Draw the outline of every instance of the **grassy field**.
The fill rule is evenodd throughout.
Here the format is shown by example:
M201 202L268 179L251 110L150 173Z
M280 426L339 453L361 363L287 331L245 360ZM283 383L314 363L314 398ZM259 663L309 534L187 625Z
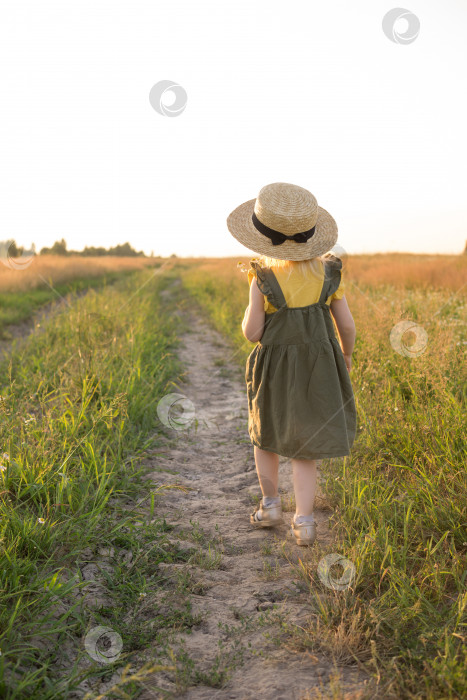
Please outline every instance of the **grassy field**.
M97 625L107 625L121 633L126 653L166 637L164 628L175 621L139 614L145 596L158 587L157 564L182 556L165 540L169 526L154 515L147 489L140 459L158 444L156 404L178 372L173 350L176 340L176 320L161 306L160 293L169 278L149 269L118 281L112 287L90 292L84 297L73 301L65 313L53 315L40 334L0 365L0 697L44 700L67 697L78 684L97 676L81 642L88 631ZM105 571L112 550L116 555L106 581L99 581L87 564L98 556ZM189 613L174 613L179 625L190 624ZM99 667L96 673L101 679L115 671L115 663L111 669ZM116 666L126 664L124 653ZM131 674L126 686L132 688Z
M136 257L128 258L121 258L113 256L94 257L44 255L34 257L24 269L13 269L0 262L0 339L9 339L8 325L17 324L26 320L39 308L71 292L75 292L111 283L122 276L144 268L161 265L161 259Z
M365 665L392 697L454 698L467 696L467 611L467 498L465 422L467 393L465 352L467 344L465 305L467 257L393 255L389 256L358 256L345 261L346 295L356 322L357 336L352 376L358 411L358 435L350 458L324 461L326 500L334 511L331 520L341 543L339 551L355 565L356 577L349 589L328 594L316 573L316 563L300 567L298 573L312 584L311 593L321 614L317 623L294 640L295 648L324 649L342 661L356 659ZM246 276L235 259L210 261L185 260L179 267L186 290L195 297L213 324L236 344L241 364L253 346L242 337L240 326L249 297ZM403 320L417 323L394 344L406 354L396 352L390 340L391 329Z
M143 667L134 675L126 665L133 652L165 642L169 628L188 629L195 623L188 605L162 615L144 605L160 588L157 564L185 560L187 554L167 540L170 527L155 511L142 460L153 450L160 450L161 427L156 418L156 405L182 371L174 357L180 326L169 286L174 277L182 278L181 299L187 309L193 302L238 349L236 360L242 366L253 345L243 338L240 327L248 297L247 278L235 259L175 259L167 267L132 272L79 298L71 295L65 312L53 315L41 331L0 365L0 697L41 700L65 697L81 684L110 679L117 668L125 668L123 685L129 697L137 697L141 679L156 669ZM296 567L296 576L307 582L319 616L311 628L290 632L290 649L324 650L341 662L359 660L392 698L453 698L467 696L466 666L467 482L465 475L466 346L465 303L467 257L403 256L358 256L345 261L346 294L358 328L352 375L359 417L358 436L350 459L325 461L323 488L341 553L355 565L356 577L349 589L334 592L323 586L317 574L318 559ZM85 653L82 640L96 625L109 626L122 636L124 652L111 666L96 667ZM42 286L36 284L32 268L17 272L17 287L1 294L17 294L29 315ZM87 285L91 272L71 266L52 269L51 285ZM390 331L402 320L418 324L399 339L396 353ZM99 280L122 274L122 269L93 269ZM92 561L99 557L106 579L93 578ZM418 353L420 337L428 342Z

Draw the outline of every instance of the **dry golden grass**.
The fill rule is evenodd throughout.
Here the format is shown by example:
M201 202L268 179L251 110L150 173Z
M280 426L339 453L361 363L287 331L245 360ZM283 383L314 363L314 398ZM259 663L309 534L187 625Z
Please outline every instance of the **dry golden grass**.
M55 285L76 279L98 277L110 273L138 270L160 263L162 258L123 257L109 256L92 257L43 255L35 257L26 269L14 270L10 269L0 263L0 292L15 292L28 291L48 284Z
M402 253L391 253L389 254L361 255L348 256L344 261L344 277L357 285L377 287L387 285L406 288L447 289L456 292L467 290L467 255L425 255ZM185 258L180 261L198 266L199 270L215 276L231 280L233 267L235 269L234 276L243 277L241 270L236 268L238 262L244 262L247 266L249 260L257 256L253 252L249 257L225 258Z
M397 287L435 289L450 289L454 291L460 290L467 281L467 255L431 255L399 254L392 254L358 255L348 257L345 263L345 271L348 277L357 284L376 286L383 284L393 285Z
M408 288L430 288L449 289L456 292L462 289L467 280L467 256L395 254L360 255L350 256L344 261L344 276L357 285L381 286L386 284ZM25 270L11 270L0 263L0 292L11 291L26 291L45 285L44 279L51 284L57 284L84 277L97 277L110 272L138 270L162 262L163 258L123 258L111 256L93 257L70 256L65 257L49 255L50 256L37 256ZM255 256L253 252L250 256L230 258L177 258L177 262L196 266L199 270L220 277L231 277L234 269L234 276L244 277L242 271L237 268L237 262L241 261L246 264Z

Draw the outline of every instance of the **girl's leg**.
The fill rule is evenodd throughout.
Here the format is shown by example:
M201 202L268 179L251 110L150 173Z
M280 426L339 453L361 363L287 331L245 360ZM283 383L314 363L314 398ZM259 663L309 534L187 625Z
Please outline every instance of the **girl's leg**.
M313 512L317 483L317 466L315 460L304 460L292 459L293 480L296 504L296 517L300 516L311 516Z
M257 473L263 497L278 497L278 480L279 458L277 454L263 450L256 446L254 446L254 453Z

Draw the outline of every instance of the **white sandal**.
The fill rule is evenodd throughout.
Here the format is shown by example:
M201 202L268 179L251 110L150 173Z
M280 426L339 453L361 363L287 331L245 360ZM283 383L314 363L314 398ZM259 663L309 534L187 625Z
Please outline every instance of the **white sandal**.
M281 504L268 506L264 506L261 501L253 513L250 514L250 523L257 527L271 527L283 523Z
M313 519L313 522L307 521L296 524L293 517L292 519L290 533L295 539L298 546L312 546L316 539L316 524Z

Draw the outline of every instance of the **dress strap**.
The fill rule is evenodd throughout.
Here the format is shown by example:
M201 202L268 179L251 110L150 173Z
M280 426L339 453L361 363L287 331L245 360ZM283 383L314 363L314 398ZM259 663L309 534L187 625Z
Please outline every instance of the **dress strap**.
M324 279L320 297L319 303L326 303L327 299L335 293L340 285L341 280L342 260L331 254L327 254L323 260L324 272Z
M277 279L272 270L267 267L262 267L257 261L250 261L250 265L253 269L256 277L258 287L262 293L266 296L267 300L277 309L288 305L287 304L283 292Z

